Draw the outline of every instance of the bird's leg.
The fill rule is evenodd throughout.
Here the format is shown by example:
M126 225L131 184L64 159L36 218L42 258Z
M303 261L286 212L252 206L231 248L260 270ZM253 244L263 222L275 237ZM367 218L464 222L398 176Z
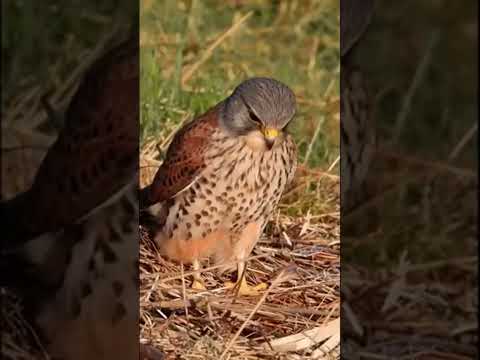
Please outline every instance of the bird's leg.
M267 283L261 283L255 286L249 286L246 280L246 264L244 260L240 260L237 265L237 279L236 283L226 282L225 285L226 287L234 290L238 295L243 296L243 295L248 296L254 296L259 295L261 291L267 288Z
M193 269L195 272L193 276L192 288L198 290L207 290L204 284L204 282L199 272L200 268L200 263L198 259L194 259L192 263Z
M226 283L225 285L236 290L237 295L251 295L253 296L258 295L260 290L264 290L267 288L267 284L263 283L257 285L253 287L249 287L247 283L245 274L247 257L251 252L255 244L258 240L262 229L261 224L253 222L247 225L243 230L238 240L235 245L235 257L238 261L237 266L237 280L236 284Z

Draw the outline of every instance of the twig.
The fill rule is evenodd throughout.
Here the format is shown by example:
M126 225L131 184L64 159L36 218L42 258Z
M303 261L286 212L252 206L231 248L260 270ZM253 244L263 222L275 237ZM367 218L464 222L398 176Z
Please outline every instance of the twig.
M181 278L182 278L182 276L189 276L197 273L201 273L205 272L224 267L226 265L232 265L236 264L236 261L231 261L222 263L222 264L215 265L197 270L184 272L183 275L182 274L178 274L171 276L166 277L164 278L160 278L160 280L164 282L167 281L175 280ZM271 256L271 254L263 254L259 255L248 257L246 261L249 261L255 259L263 258ZM157 274L158 273L153 273L145 276L145 279L154 278Z
M184 268L183 261L180 265L181 272L182 288L182 294L184 302L184 305L185 315L188 322L189 317L188 308L188 301L186 293L185 279L184 272Z
M264 344L264 348L270 345L274 350L279 352L300 351L311 347L335 335L339 335L340 329L340 319L337 318L327 323L309 330L303 331L300 333L279 338L272 341L268 344Z
M335 160L329 167L327 170L327 172L328 172L332 171L340 160L340 156L338 156Z
M289 267L283 269L276 278L271 285L265 292L261 298L251 312L247 318L243 323L229 342L220 357L220 360L223 360L235 342L238 337L244 329L248 323L266 299L272 290L283 281L284 275L292 270L292 266L287 266Z
M396 144L399 139L404 127L411 108L412 100L420 84L423 79L427 69L430 63L433 50L436 44L439 39L439 35L438 31L434 31L431 35L425 54L417 68L417 70L415 74L411 84L403 100L402 107L397 117L394 129L392 144Z
M310 142L307 149L303 164L307 164L310 156L313 149L313 147L320 132L321 127L323 124L325 120L325 116L323 114L319 119L314 133ZM324 97L327 98L333 88L334 82L335 79L332 79L329 84L325 92Z
M463 149L465 146L472 138L477 131L478 129L478 124L476 121L473 126L466 133L455 147L453 151L449 154L448 161L453 161L459 154Z
M238 30L243 23L253 15L253 11L250 11L233 25L216 40L213 44L209 46L200 59L200 60L193 64L185 73L182 77L181 81L181 85L184 86L201 65L205 63L212 55L214 50L228 37Z
M437 161L426 160L421 158L403 154L399 154L392 152L381 150L383 151L377 151L377 156L382 157L385 159L395 159L409 163L413 166L419 166L429 168L438 173L442 172L449 173L459 176L470 178L477 178L477 172L470 169L462 168L455 167L448 164Z

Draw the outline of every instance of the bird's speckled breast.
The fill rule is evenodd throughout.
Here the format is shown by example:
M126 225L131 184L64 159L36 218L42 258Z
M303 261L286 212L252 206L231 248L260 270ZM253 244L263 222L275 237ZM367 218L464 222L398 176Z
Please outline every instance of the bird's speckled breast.
M249 148L243 138L227 138L219 132L214 134L211 149L207 154L206 167L191 185L175 197L163 229L163 234L166 238L191 239L201 239L220 229L224 230L231 234L235 242L235 236L239 234L248 223L255 222L260 223L262 230L268 219L277 205L286 186L293 178L296 169L297 157L296 145L290 135L284 135L270 151L255 151Z

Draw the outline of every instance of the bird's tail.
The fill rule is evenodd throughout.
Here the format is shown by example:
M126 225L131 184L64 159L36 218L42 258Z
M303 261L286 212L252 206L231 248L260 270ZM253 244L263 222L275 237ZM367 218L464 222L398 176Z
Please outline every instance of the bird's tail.
M10 200L0 202L0 230L1 234L0 261L0 287L8 288L22 295L32 295L33 299L53 287L57 286L63 273L51 273L52 263L56 269L66 258L69 246L68 244L57 240L57 234L48 233L41 235L34 235L25 228L22 211L25 205L25 194L21 194Z
M8 288L18 293L24 293L33 286L39 284L35 280L36 270L36 266L33 264L25 253L23 248L10 252L2 250L2 254L0 262L0 287Z
M29 271L30 268L23 254L23 247L27 240L25 226L22 226L24 216L23 211L27 203L27 193L20 193L13 198L6 200L0 201L0 230L1 236L0 255L0 286L5 287L17 287L17 283L21 287L29 284L25 278L25 274Z
M151 187L150 185L138 190L139 191L139 206L140 210L144 210L154 204L151 200L150 191L151 193Z
M168 215L168 210L171 205L169 201L162 202L158 202L152 201L151 192L151 185L139 190L139 199L140 209L139 224L154 231L159 228L163 226L165 222Z
M26 198L28 193L22 193L11 199L0 202L0 222L1 244L0 248L2 253L7 250L9 251L16 248L20 247L28 240L27 235L27 226L23 226L22 221L24 214L23 210L28 200Z

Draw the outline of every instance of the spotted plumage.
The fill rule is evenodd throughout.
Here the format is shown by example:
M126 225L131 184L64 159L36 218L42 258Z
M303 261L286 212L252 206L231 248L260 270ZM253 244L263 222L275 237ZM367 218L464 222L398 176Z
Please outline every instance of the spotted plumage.
M127 183L132 173L136 171L138 166L138 80L138 46L136 40L110 51L89 69L72 100L65 114L65 127L46 155L36 174L34 182L30 189L10 202L7 210L1 212L4 223L11 221L7 229L16 236L6 236L1 242L7 248L11 238L17 246L24 241L47 231L54 231L60 226L66 225L83 216L109 199L112 194L121 190ZM23 209L16 212L16 208Z
M65 125L54 144L48 151L29 190L2 204L2 230L5 229L2 245L2 284L14 288L23 296L33 322L45 342L52 357L70 360L85 359L138 359L139 352L138 335L139 284L138 275L138 140L139 90L138 35L108 52L89 69L72 100L65 115ZM8 278L4 276L7 271L18 276Z
M77 225L81 227L84 234L80 241L72 245L70 261L66 263L62 281L56 289L52 289L45 294L36 312L35 321L44 338L50 340L49 352L70 359L79 359L86 358L99 359L121 354L127 359L134 359L138 354L138 283L130 280L134 274L133 267L138 262L138 234L131 232L127 234L121 231L122 225L123 201L129 201L132 206L139 206L135 196L138 184L134 178L119 200L100 210ZM35 259L43 274L48 275L54 273L43 268L44 264L59 264L59 259L55 256L58 245L69 241L71 237L68 231L61 231L48 235L50 242L50 249L44 257ZM46 245L45 238L34 240L28 243L28 251L32 254L38 253L38 247ZM105 243L112 235L112 230L122 237L123 242ZM136 216L132 216L129 221L132 226L138 225L138 211Z
M277 205L284 190L292 180L295 172L297 158L296 147L292 138L285 129L295 114L295 97L288 87L274 80L265 78L253 78L239 85L231 96L185 126L177 133L168 149L165 160L159 169L152 184L142 190L140 199L143 208L159 203L161 208L158 213L160 228L154 237L161 254L175 261L193 263L196 268L199 261L213 256L218 262L237 261L242 269L245 259L250 253Z

